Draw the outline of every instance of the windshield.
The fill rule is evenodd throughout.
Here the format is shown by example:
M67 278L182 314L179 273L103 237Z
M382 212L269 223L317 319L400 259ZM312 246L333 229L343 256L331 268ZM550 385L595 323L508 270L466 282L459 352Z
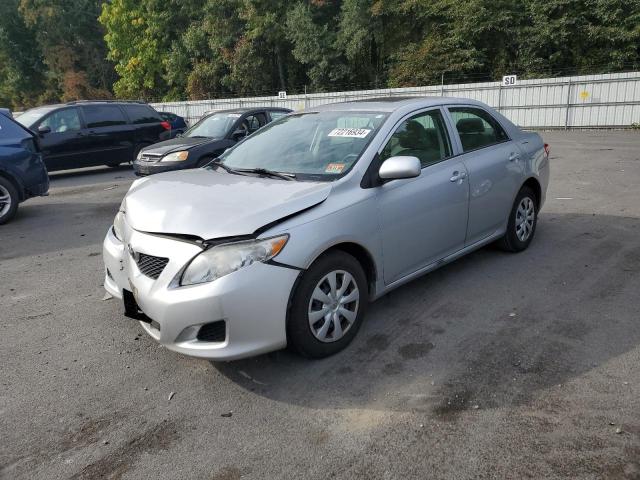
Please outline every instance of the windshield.
M36 123L45 115L54 109L50 107L41 107L28 110L15 118L15 120L28 128L30 128Z
M274 171L295 174L297 178L307 178L330 180L345 174L355 163L386 118L387 114L376 112L331 111L292 114L268 125L223 154L219 160L226 166L235 169L266 169Z
M185 132L184 137L203 137L220 138L225 136L233 125L242 114L237 113L216 113L202 119L191 128Z

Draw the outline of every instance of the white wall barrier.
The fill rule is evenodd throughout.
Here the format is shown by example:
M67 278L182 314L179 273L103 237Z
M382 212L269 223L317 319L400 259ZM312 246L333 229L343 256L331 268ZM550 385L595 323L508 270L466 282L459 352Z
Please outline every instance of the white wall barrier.
M534 129L611 128L629 128L632 123L640 123L640 72L621 73L524 80L519 80L505 87L502 82L493 82L368 90L290 95L282 99L277 96L217 99L177 102L153 103L154 108L160 111L169 111L184 117L192 124L208 111L257 106L279 106L298 110L328 103L391 96L445 96L470 98L482 101L496 108L515 123L523 127Z

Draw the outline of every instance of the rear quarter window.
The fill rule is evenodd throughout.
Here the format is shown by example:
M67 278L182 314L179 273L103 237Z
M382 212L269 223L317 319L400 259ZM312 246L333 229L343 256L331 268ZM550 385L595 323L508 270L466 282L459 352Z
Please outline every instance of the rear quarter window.
M140 124L157 123L163 121L159 113L147 105L135 104L129 105L124 105L124 108L133 124Z

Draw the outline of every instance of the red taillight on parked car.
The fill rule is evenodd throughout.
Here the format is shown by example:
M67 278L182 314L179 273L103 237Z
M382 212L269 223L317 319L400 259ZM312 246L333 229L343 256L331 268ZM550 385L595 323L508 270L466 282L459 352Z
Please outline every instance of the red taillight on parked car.
M165 121L160 122L160 123L165 130L171 130L171 126L169 122Z
M550 151L550 147L549 144L545 143L544 146L544 150L546 155L549 156Z

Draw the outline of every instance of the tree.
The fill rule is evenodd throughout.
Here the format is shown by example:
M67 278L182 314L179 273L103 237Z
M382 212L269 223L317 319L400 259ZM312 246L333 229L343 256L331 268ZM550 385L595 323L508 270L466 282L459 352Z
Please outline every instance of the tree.
M102 30L97 21L101 0L20 0L19 11L38 45L44 62L48 70L48 77L54 80L54 86L47 96L58 96L63 100L72 100L82 98L98 98L111 96L110 89L114 80L113 67L106 60L106 49L102 36Z
M640 60L640 0L527 0L526 7L529 23L521 32L521 47L518 57L520 69L533 74L561 74L573 71L578 73L603 72L620 69L629 64L636 63Z
M33 41L34 31L26 25L18 9L19 0L3 0L0 4L0 104L14 108L21 108L36 105L46 86L46 71L41 52L37 44Z
M172 43L188 27L192 12L202 4L196 0L185 2L178 0L114 0L109 3L103 3L99 20L106 30L105 40L109 50L108 58L115 62L115 69L120 78L114 83L114 91L119 98L137 98L152 99L164 97L170 90L167 80L170 76L166 71L168 56L172 49Z

